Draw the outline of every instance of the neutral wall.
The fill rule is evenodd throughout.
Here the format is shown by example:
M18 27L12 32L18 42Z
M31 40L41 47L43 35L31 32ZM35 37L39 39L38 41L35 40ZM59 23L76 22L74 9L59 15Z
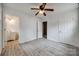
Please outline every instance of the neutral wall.
M50 14L52 15L48 17L47 15L47 18L45 16L44 19L47 19L48 22L48 34L47 32L48 36L47 34L47 39L55 41L60 42L71 44L77 46L79 46L79 38L78 40L79 36L78 37L79 33L78 29L79 31L79 25L78 27L79 24L78 15L79 17L78 13L78 9L70 9L72 10L68 10L64 12L59 13L55 14L57 13L54 14ZM36 22L37 20L42 20L36 17L37 16L32 16L31 14L23 12L24 11L21 11L7 7L6 6L5 4L5 14L11 15L19 17L20 23L20 41L19 39L20 43L21 43L33 40L34 39L36 39L36 33L37 29L36 31L37 27L35 26L37 26ZM39 32L38 30L39 33L38 34L40 39L42 36L42 25L41 21L39 21L39 26L38 24L39 28Z
M42 26L40 24L41 24L41 23L38 18L34 17L36 16L29 15L29 14L22 11L17 10L13 8L7 7L5 3L4 6L5 4L4 11L5 15L10 15L19 17L20 25L19 23L20 29L20 33L19 42L22 43L36 39L36 34L37 36L36 31L37 31L36 28L37 30L37 25L36 21L38 20L38 23L39 25L38 25L40 29L38 31L40 32L38 34L40 39L42 37L41 30Z
M78 11L78 7L77 9L69 10L65 12L57 14L52 15L52 16L48 21L48 36L47 36L49 40L58 41L56 42L61 42L74 45L79 47L79 21L78 16L79 18Z
M1 46L1 3L0 5L0 48Z

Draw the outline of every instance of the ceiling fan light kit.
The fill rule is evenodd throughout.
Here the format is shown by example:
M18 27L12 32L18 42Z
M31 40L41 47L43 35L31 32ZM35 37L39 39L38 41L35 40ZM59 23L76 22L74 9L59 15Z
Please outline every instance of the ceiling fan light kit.
M42 14L44 13L44 10L40 10L39 13Z

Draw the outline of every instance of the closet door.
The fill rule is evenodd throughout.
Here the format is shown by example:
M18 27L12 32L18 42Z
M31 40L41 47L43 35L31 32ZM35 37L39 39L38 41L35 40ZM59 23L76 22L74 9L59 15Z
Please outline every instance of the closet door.
M71 27L69 22L71 22L71 20L67 18L70 17L69 14L65 13L63 14L62 12L60 16L59 14L59 28L58 32L59 34L59 38L60 40L58 41L63 42L67 41L67 40L69 36L71 31Z
M69 10L69 11L62 13L59 17L59 29L58 33L59 31L60 42L63 42L71 44L72 43L77 41L75 40L79 40L77 38L78 30L78 19L77 15L78 15L76 10Z

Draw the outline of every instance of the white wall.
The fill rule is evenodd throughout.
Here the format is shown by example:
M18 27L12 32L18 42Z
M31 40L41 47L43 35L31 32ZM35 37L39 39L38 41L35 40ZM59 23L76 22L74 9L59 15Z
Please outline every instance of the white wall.
M79 38L78 40L79 36L78 37L79 33L78 31L79 29L79 24L78 13L78 9L75 8L76 9L74 9L70 8L72 5L73 8L76 6L73 7L73 5L75 5L76 4L72 4L68 7L68 3L67 5L68 9L69 7L70 9L69 11L67 8L67 12L66 9L64 13L64 8L66 7L66 3L65 6L62 7L62 5L65 5L63 4L62 3L60 7L56 7L59 8L61 7L60 11L62 12L58 13L52 13L52 14L48 12L47 16L42 18L48 21L48 34L47 32L48 36L47 36L49 40L57 41L58 42L62 42L70 44L77 46L79 46ZM36 39L36 20L39 20L39 18L38 18L32 14L29 13L31 12L26 13L22 11L18 10L16 10L15 6L14 8L10 8L5 5L5 14L11 15L19 17L20 23L20 43L26 42L31 40ZM42 36L42 25L40 20L39 22L39 26L38 24L39 28L39 35L38 33L40 39ZM55 7L57 6L52 6ZM13 4L12 6L14 6ZM56 10L58 10L57 8Z
M48 36L47 36L49 40L57 41L58 42L62 42L74 45L79 47L79 21L78 17L79 17L78 13L78 9L72 9L74 10L69 10L65 12L57 14L53 14L52 16L48 21Z
M1 3L0 5L0 48L1 46Z
M33 16L29 14L22 11L16 10L16 7L15 9L13 8L7 7L5 3L4 6L5 4L4 11L5 15L10 15L19 17L20 22L19 27L20 25L20 41L19 39L20 43L22 43L36 39L36 20L38 20L38 18L36 18L33 14ZM42 26L40 25L38 25L40 29L39 32L40 33L38 34L40 39L42 37L41 30ZM40 20L39 23L40 24L41 24Z
M36 34L37 30L36 26L37 28L37 23L36 23L38 19L34 17L30 16L23 15L21 19L22 19L20 23L21 23L20 27L21 25L20 30L21 30L20 34L21 32L20 39L21 37L21 42L25 42L36 39ZM40 29L39 30L39 33L38 34L40 39L42 35L41 32L41 28L40 28L41 26L42 25L38 25ZM42 24L40 22L40 20L38 24Z

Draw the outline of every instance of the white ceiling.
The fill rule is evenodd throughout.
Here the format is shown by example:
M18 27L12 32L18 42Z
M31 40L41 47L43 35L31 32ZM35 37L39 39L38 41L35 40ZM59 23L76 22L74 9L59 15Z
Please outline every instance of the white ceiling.
M56 11L53 12L61 12L65 11L79 7L78 6L78 4L74 3L48 3L46 6L46 8L52 8ZM34 7L39 7L37 6L41 5L41 3L7 3L9 4L4 4L7 6L21 11L28 12L30 13L30 11L33 11L29 8Z
M71 10L77 8L78 8L78 4L76 3L47 3L46 8L53 8L54 10L54 12L49 12L49 11L45 13L50 16L53 14L65 12L69 10ZM6 3L8 4L3 4L6 6L17 10L20 11L24 12L28 14L34 15L37 11L34 11L29 8L34 7L39 7L37 6L41 5L41 3ZM43 15L42 17L44 17Z

